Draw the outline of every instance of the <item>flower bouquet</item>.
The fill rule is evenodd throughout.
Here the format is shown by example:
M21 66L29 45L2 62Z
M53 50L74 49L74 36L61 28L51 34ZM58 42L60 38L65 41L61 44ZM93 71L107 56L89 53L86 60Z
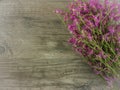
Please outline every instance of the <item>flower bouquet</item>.
M118 75L118 71L120 67L120 21L120 3L116 1L113 2L108 0L101 0L103 1L97 0L74 0L68 4L67 9L68 10L63 10L59 9L55 10L55 13L61 18L71 34L71 38L69 39L69 43L71 44L75 51L77 51L80 55L84 56L85 60L84 60L87 64L91 65L90 66L96 74L102 76L108 83L112 81L111 80Z

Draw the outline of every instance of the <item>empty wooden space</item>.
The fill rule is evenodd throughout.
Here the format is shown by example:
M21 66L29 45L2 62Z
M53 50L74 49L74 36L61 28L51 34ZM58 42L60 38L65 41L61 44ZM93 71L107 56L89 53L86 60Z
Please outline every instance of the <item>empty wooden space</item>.
M107 85L99 76L95 75L88 65L87 65L81 61L84 60L76 53L75 52L67 42L67 41L70 36L69 32L67 30L56 15L52 12L57 8L65 8L66 2L68 0L0 0L0 90L107 90ZM114 90L120 90L120 89L116 87L118 86L117 83Z

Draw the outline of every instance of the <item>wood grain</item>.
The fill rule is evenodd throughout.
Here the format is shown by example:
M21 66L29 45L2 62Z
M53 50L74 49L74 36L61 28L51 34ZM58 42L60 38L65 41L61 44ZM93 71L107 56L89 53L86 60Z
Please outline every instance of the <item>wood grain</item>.
M71 47L67 42L67 41L70 36L69 32L67 30L58 18L53 12L56 8L65 8L66 3L67 5L67 0L12 0L0 0L0 90L107 90L107 85L99 76L95 75L88 65L82 62L85 59L81 58L81 56L74 52ZM114 87L117 88L112 90L120 90L117 86Z

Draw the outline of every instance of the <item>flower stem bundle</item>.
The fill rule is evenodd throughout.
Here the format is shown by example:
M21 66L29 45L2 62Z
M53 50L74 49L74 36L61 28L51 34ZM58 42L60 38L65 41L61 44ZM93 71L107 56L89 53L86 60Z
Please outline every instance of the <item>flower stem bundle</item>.
M69 40L69 42L75 50L76 51L81 55L85 57L85 62L89 64L96 74L97 74L103 77L105 80L110 81L113 77L118 75L118 71L120 67L120 4L117 0L113 2L108 0L102 0L104 1L98 0L75 0L71 2L70 2L67 8L67 10L63 10L57 9L55 12L62 17L64 23L70 32L71 33L71 37Z

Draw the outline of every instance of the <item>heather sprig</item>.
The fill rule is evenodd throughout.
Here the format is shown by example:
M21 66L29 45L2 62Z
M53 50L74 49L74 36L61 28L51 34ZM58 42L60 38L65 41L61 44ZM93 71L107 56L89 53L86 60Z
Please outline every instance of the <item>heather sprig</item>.
M70 2L68 6L67 11L62 10L58 9L55 12L61 16L63 20L65 25L66 25L72 36L71 37L69 40L69 42L77 52L85 57L85 62L87 62L91 67L94 71L95 73L101 76L106 80L109 82L111 82L110 80L118 75L118 71L120 67L120 3L116 0L117 1L102 0L104 1L98 0L75 0L71 2Z

